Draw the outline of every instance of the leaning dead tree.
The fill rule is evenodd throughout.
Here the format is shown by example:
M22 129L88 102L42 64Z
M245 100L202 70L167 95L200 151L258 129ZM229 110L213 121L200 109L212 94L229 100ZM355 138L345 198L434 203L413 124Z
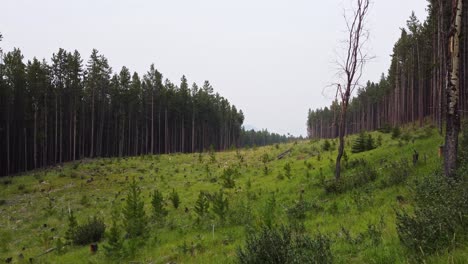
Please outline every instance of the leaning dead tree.
M448 40L449 47L448 48L447 87L446 91L447 95L446 135L445 142L445 152L444 159L445 175L448 177L453 177L457 166L458 139L460 128L459 100L460 98L460 82L459 78L460 70L460 38L462 26L462 18L463 0L453 0L453 8L451 28L449 33Z
M352 93L357 86L362 75L363 68L368 59L367 54L363 51L363 47L368 38L368 32L365 28L365 24L369 10L370 0L355 0L355 5L352 16L349 19L345 14L345 19L347 27L347 38L344 43L345 45L345 55L341 62L339 62L339 75L342 79L343 83L336 84L337 88L337 97L339 96L341 107L339 126L339 147L336 162L335 177L336 181L340 179L341 167L341 159L343 155L345 142L344 139L346 132L346 120L349 103Z

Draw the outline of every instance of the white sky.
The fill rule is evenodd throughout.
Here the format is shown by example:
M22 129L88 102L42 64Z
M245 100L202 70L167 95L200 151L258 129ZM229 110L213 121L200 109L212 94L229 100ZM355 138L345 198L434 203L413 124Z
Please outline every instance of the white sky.
M0 30L4 37L0 44L5 52L19 46L28 61L34 56L49 59L60 47L70 51L78 49L85 63L94 47L108 58L115 72L125 65L142 75L148 70L151 63L174 83L179 84L181 76L185 73L190 83L195 82L201 85L205 79L209 80L218 92L243 111L246 117L245 124L259 128L266 128L274 132L306 135L307 110L329 105L332 98L321 93L327 85L334 82L336 52L345 35L343 10L353 0L329 0L323 1L301 0L197 0L146 1L140 0L82 0L76 1L54 0L3 0L1 5ZM363 81L378 81L382 72L387 73L393 46L413 9L422 22L426 16L427 0L373 0L368 26L371 36L368 46L371 54L377 57L366 67Z

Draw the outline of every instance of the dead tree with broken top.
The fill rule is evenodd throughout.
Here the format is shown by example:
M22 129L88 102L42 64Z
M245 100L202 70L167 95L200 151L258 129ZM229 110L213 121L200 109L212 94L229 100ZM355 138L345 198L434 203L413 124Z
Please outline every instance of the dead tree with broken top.
M345 142L344 139L346 132L346 124L347 112L351 95L358 84L365 64L369 58L368 57L363 50L363 47L368 38L368 32L365 28L365 24L369 10L370 0L355 0L355 5L352 17L348 19L345 17L347 28L347 38L345 41L345 55L341 62L339 62L339 76L343 79L343 83L336 84L337 88L337 98L339 95L341 107L339 126L339 145L335 171L335 179L339 181L341 172L341 159L343 155Z

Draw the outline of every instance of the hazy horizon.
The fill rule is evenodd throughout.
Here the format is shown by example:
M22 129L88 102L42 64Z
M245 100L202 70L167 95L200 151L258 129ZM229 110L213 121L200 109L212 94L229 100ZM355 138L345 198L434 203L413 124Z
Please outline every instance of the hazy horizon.
M315 3L308 1L247 1L225 2L210 0L196 1L131 1L91 1L69 2L54 0L40 1L8 0L3 4L5 12L0 18L0 30L4 38L0 45L5 53L16 47L21 49L27 61L35 57L48 59L60 48L79 51L85 64L94 47L107 57L115 73L124 66L143 75L153 62L164 77L179 85L182 74L191 82L202 84L204 80L209 80L215 90L245 112L245 125L284 134L306 135L307 110L329 105L332 98L323 95L323 89L334 81L336 52L340 42L345 36L343 14L343 9L350 1L337 0ZM426 0L373 1L368 26L371 36L368 46L370 54L376 57L365 69L362 81L378 81L382 73L387 73L393 46L412 11L423 21L426 17ZM21 16L14 10L21 10Z

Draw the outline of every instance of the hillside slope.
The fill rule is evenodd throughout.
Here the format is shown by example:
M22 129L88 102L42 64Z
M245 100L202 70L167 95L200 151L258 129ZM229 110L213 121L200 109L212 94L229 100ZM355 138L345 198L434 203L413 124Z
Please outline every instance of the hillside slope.
M14 263L33 259L39 263L113 263L105 255L101 245L106 244L106 239L100 242L98 252L92 255L88 246L68 246L60 255L56 250L39 257L45 251L56 246L58 238L64 239L67 228L67 214L71 208L80 224L95 215L102 218L109 229L112 222L111 211L124 205L128 185L134 179L141 188L147 215L152 216L151 195L156 188L163 193L168 213L164 224L151 222L145 243L138 246L135 255L126 259L150 263L216 263L235 262L237 248L244 245L246 230L254 230L270 222L274 225L288 224L292 219L290 211L300 200L308 204L304 224L306 233L327 235L332 241L331 247L335 263L406 263L412 255L401 245L396 229L395 210L412 208L412 181L434 172L441 164L437 149L443 140L432 127L415 131L406 131L401 138L392 139L390 134L372 132L377 148L369 151L353 154L351 149L356 136L348 137L346 147L349 169L345 170L343 178L376 169L376 178L344 193L327 193L324 187L333 176L332 169L336 153L337 141L329 141L331 150L323 151L324 141L308 141L215 153L193 154L180 154L87 160L49 169L31 172L26 175L0 178L0 261L11 257ZM214 214L211 205L208 217L199 222L193 208L200 192L214 194L223 188L230 206L224 222ZM457 250L426 258L427 263L461 263L468 258L468 248L462 245ZM179 194L180 205L176 210L167 198L173 190ZM406 172L409 176L400 183L391 178ZM413 166L412 157L415 150L419 153L419 161ZM289 149L293 150L279 161L276 157Z

